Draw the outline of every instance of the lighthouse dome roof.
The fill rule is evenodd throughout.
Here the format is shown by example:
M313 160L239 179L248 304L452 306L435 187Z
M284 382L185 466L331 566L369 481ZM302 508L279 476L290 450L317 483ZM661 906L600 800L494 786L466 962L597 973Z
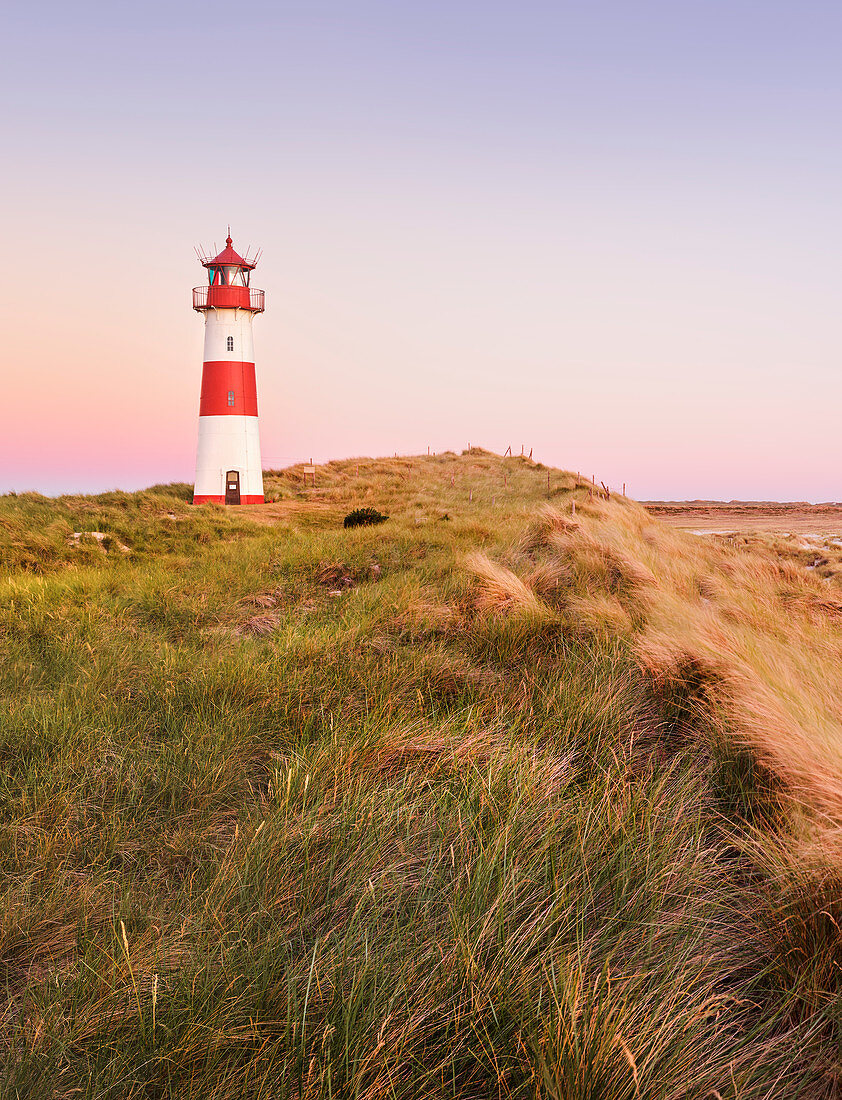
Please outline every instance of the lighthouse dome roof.
M252 260L241 256L234 250L232 239L230 233L226 240L226 247L214 257L201 259L202 264L206 267L210 266L233 265L241 267L250 270L256 266L256 259Z

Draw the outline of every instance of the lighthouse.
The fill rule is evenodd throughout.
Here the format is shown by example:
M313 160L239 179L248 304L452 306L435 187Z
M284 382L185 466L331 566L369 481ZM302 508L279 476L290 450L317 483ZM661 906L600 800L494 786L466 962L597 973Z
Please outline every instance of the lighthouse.
M249 287L250 275L260 257L244 258L235 251L229 229L225 248L212 259L200 254L199 261L207 271L208 284L193 289L193 308L204 315L205 322L203 370L200 401L196 472L193 503L247 504L264 503L252 326L255 315L264 311L264 291Z

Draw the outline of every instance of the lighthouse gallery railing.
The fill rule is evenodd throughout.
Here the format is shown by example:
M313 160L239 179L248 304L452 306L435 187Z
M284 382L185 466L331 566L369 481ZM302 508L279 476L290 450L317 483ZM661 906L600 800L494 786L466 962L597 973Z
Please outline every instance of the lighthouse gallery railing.
M242 308L257 312L264 312L264 291L260 289L237 287L222 287L200 286L193 289L193 308L197 310L203 310L216 307L221 308Z

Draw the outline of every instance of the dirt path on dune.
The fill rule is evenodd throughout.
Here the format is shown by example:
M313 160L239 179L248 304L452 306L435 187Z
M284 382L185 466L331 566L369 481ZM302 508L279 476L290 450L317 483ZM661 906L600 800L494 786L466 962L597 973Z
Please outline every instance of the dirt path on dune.
M310 517L323 515L327 517L344 514L340 505L309 499L311 500L286 500L274 503L242 505L239 509L240 514L253 521L270 525L286 520L293 520L305 514Z

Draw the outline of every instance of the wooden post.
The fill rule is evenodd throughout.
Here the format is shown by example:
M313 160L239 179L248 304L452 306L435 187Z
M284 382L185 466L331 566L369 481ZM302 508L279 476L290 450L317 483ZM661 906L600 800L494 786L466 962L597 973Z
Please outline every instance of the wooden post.
M624 497L626 494L626 483L623 483L622 494Z
M548 470L547 477L547 494L549 498L551 494L550 478L550 474Z

